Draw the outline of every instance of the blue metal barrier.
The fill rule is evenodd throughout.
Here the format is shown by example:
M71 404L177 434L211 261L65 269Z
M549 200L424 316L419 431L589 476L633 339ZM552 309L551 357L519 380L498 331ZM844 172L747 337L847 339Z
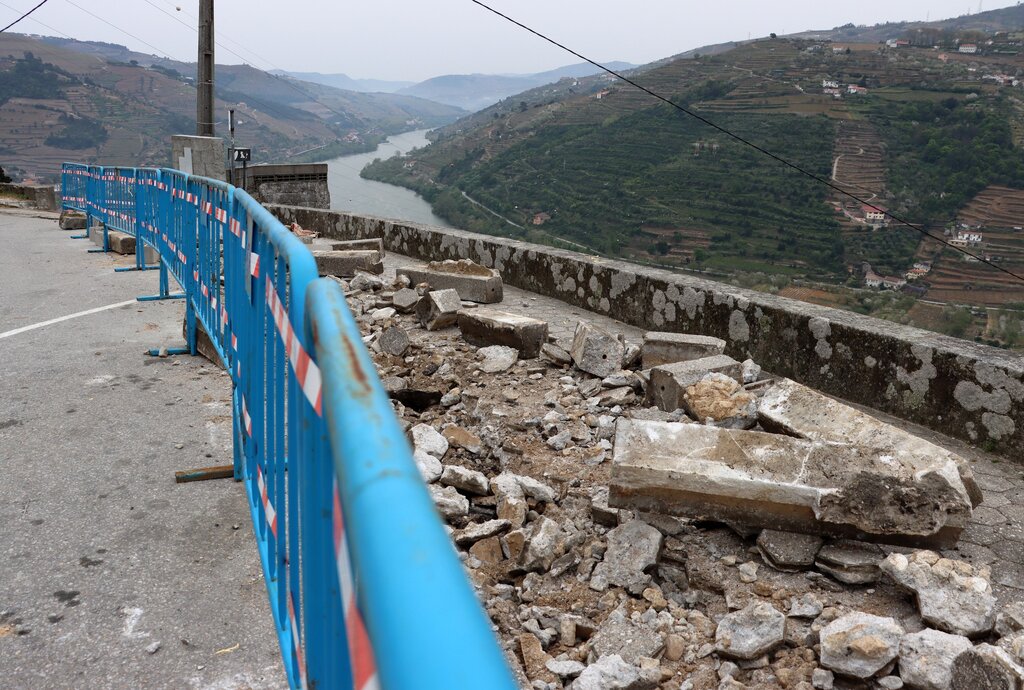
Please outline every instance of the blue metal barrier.
M160 253L160 297L168 297L167 273L183 287L186 304L186 351L195 354L198 328L202 326L232 378L235 477L245 483L271 607L289 682L292 687L406 690L510 689L515 687L494 636L432 503L340 287L332 281L319 278L313 255L298 239L242 189L172 170L89 168L66 165L62 177L73 197L80 178L86 179L84 210L111 227L135 234L138 249L149 243Z

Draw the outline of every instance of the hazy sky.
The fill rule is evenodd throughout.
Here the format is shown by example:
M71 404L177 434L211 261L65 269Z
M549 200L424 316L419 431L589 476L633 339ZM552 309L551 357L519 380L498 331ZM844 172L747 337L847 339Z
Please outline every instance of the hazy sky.
M216 3L217 63L241 63L230 48L256 67L302 71L343 72L354 77L416 81L446 73L521 73L545 70L579 61L466 0L373 0L358 2L329 2L314 0L220 0ZM596 60L622 60L640 64L708 44L778 33L829 28L847 23L870 24L887 21L937 19L977 12L977 0L739 0L692 2L688 0L486 0L490 5ZM194 61L196 53L195 19L199 0L51 0L13 30L119 43L142 52L166 54L176 59ZM36 4L38 0L0 0L0 20L5 25ZM1015 5L1016 1L984 0L984 10Z

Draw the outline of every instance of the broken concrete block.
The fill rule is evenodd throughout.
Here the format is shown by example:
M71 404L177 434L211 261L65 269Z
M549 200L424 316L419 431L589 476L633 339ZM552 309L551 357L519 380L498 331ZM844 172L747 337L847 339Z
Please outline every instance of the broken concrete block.
M107 229L107 247L109 251L123 255L134 255L136 251L136 238L129 234L111 229ZM104 239L104 233L102 225L91 229L90 234L90 240L99 247L103 247ZM145 245L145 264L155 264L160 260L156 249L149 245Z
M651 578L647 571L651 570L656 564L663 538L662 532L639 520L632 520L613 529L608 532L608 547L604 560L595 567L590 584L592 589L603 591L610 586L621 586L625 587L648 583Z
M519 353L515 348L499 345L495 345L487 347L481 348L477 353L482 360L479 366L481 371L492 374L499 373L506 371L514 366L518 360Z
M337 250L322 251L316 250L311 252L317 264L319 276L354 277L357 271L363 271L378 275L383 274L383 264L379 253L374 250L343 251Z
M399 313L408 314L414 312L421 296L414 290L409 288L402 288L394 293L392 301L393 306Z
M894 619L859 612L855 612L840 617L822 629L820 636L821 644L821 665L843 675L862 679L872 677L892 662L898 655L900 641L905 631Z
M950 690L953 662L958 655L972 648L972 643L967 638L930 629L926 629L919 632L904 635L900 643L899 654L900 675L904 682L911 687L926 690Z
M402 357L410 347L410 340L405 330L397 326L392 326L383 330L379 337L378 343L382 352L397 357Z
M686 389L699 382L709 373L721 373L738 381L742 374L740 363L724 354L703 358L666 365L652 369L650 373L650 381L647 387L647 404L658 408L664 411L671 412L683 407Z
M817 441L848 443L876 449L883 453L892 453L919 458L926 464L934 459L949 459L955 464L974 507L982 502L982 493L967 462L958 455L898 428L880 421L867 414L791 380L784 379L771 386L760 400L758 412L760 424L767 430Z
M405 268L398 268L395 273L407 276L413 285L428 284L432 290L455 290L462 300L481 303L500 303L503 298L503 284L500 275L495 271L468 260L430 262L425 269Z
M955 543L972 512L952 462L940 459L927 466L899 456L881 458L873 450L851 445L823 443L759 432L726 430L706 426L620 418L617 422L609 500L612 507L746 524L779 530L858 538L889 543L950 545Z
M572 360L570 354L562 348L550 343L544 343L541 348L541 354L553 363L560 365L570 364Z
M855 542L837 542L821 548L817 555L815 562L817 569L843 583L854 585L863 585L877 582L882 574L879 565L883 557L882 552L874 545Z
M445 486L451 486L463 492L483 496L489 494L489 485L487 477L482 472L459 466L449 465L444 467L443 472L440 478L440 483Z
M469 502L467 498L463 496L453 487L441 487L435 484L429 484L427 487L441 516L446 519L450 519L467 515L469 510Z
M427 330L432 331L455 325L461 305L458 293L453 289L433 290L423 296L417 305L416 310L417 316L420 322Z
M578 369L603 379L620 370L624 354L624 348L623 343L609 333L585 321L578 321L576 327L570 353L572 360Z
M714 372L707 375L698 382L687 388L683 398L683 407L691 417L700 422L710 422L716 426L735 429L749 429L757 425L757 404L756 397L747 391L733 378L722 373Z
M772 651L783 644L784 640L786 616L767 602L754 602L742 610L726 615L718 625L715 635L715 645L717 653L733 658L746 660L755 659Z
M357 271L355 276L349 283L351 290L356 291L376 291L383 288L383 281L375 274L363 271Z
M86 227L86 215L78 211L67 209L61 211L59 219L59 228L62 230L84 230Z
M942 558L934 552L918 551L908 557L894 552L881 562L880 569L901 587L915 594L922 619L931 626L953 634L973 638L989 633L995 624L996 614L996 602L986 572L974 568L966 562Z
M649 369L667 364L709 357L724 354L726 343L723 339L708 336L663 332L647 332L644 336L643 344L641 348L642 368Z
M500 345L516 348L523 359L538 358L542 347L547 342L548 328L547 322L528 317L487 308L480 308L471 310L461 310L458 315L458 324L464 340L469 343L477 346Z
M351 251L352 250L369 250L376 251L381 259L386 256L383 238L369 238L367 239L341 240L331 240L330 245L333 250Z
M763 530L759 535L756 542L757 547L764 560L771 566L778 570L786 572L793 572L807 569L814 565L815 558L823 545L823 540L820 536L773 530Z
M1024 686L1024 669L1013 660L1007 652L998 647L984 643L963 652L955 658L952 665L950 689L955 690L1021 690Z

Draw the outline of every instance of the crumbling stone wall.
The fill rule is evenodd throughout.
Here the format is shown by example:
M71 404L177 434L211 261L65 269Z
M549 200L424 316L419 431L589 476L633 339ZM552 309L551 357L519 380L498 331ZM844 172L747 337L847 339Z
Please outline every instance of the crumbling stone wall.
M9 196L21 198L34 203L35 207L41 210L52 211L59 210L59 196L55 188L51 185L32 185L12 183L0 183L0 196Z
M275 206L269 208L286 223L296 222L327 237L341 239L381 237L389 250L424 260L468 258L500 271L505 283L540 294L551 296L639 327L711 335L728 341L727 353L737 359L752 358L774 374L786 376L817 389L963 439L1020 463L1024 444L1024 360L1018 354L869 317L743 289L695 277L528 243L461 231L308 208Z

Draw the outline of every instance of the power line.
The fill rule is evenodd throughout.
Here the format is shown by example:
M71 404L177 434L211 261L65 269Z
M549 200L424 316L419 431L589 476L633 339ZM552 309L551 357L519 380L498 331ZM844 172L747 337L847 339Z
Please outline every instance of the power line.
M6 32L6 31L20 22L26 18L45 4L49 0L43 0L34 7L27 12L22 15L17 19L1 29L0 28L0 33Z
M133 34L117 26L105 19L78 4L72 0L63 0L66 2L116 30L136 40L154 50L159 54L161 54L169 59L176 59L170 57L168 52L162 50Z
M912 229L952 249L975 259L1024 283L1024 277L985 258L971 253L890 212L878 208L869 202L821 177L777 155L739 135L715 123L670 99L603 65L478 0L469 0L475 4L505 20L586 62L643 92L655 98L731 138L816 181L862 204L876 209L895 221Z

